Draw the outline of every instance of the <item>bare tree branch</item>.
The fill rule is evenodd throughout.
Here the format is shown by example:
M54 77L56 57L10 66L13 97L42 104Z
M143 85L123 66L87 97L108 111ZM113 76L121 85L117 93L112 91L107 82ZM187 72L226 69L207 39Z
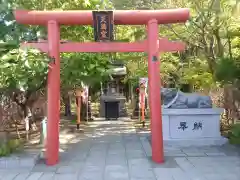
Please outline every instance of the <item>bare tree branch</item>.
M187 41L187 39L179 35L174 29L175 28L170 27L172 26L166 25L164 26L166 26L181 40L192 46L199 47L197 48L205 49L203 47L193 43L189 41Z

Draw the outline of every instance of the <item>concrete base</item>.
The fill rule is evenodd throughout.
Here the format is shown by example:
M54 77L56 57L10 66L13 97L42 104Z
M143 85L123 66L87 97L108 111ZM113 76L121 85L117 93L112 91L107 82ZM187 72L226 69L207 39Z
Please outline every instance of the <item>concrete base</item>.
M164 140L164 145L173 146L185 147L194 146L194 147L199 146L221 146L227 143L228 143L228 139L224 137L221 137L217 138L208 138L194 139L183 139L179 140L179 139Z
M187 145L209 145L224 144L227 140L221 136L220 131L220 115L223 111L223 109L217 108L210 108L208 109L162 109L163 133L163 138L165 142L170 143L170 142L175 144L179 143L182 145L186 144Z

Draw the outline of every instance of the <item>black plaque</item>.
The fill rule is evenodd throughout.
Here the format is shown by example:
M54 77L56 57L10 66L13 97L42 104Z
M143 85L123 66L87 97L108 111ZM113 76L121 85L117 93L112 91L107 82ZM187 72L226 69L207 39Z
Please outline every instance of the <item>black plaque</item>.
M113 17L113 11L93 11L92 16L93 14L93 21L94 33L94 37L95 41L99 42L104 41L113 41L114 38L113 33L114 20Z
M153 56L152 59L153 62L156 62L158 60L156 56Z

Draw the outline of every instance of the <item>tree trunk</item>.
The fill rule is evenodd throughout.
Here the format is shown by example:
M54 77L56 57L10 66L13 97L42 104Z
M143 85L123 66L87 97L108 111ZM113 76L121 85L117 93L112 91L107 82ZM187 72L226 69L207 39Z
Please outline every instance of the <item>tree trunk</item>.
M226 115L227 120L226 118L228 124L231 124L235 123L235 120L238 119L238 107L236 107L238 103L237 104L237 99L238 98L234 97L234 89L233 85L224 85L224 107Z
M1 130L0 133L0 146L2 144L6 144L8 141L9 137L9 133L7 131L3 130Z
M72 115L71 110L71 105L70 96L69 95L65 95L63 98L63 100L65 108L65 116L71 116Z
M31 107L27 106L26 104L22 104L21 107L23 111L24 115L24 118L26 131L32 130L36 130L37 128L35 123L33 119L33 116Z

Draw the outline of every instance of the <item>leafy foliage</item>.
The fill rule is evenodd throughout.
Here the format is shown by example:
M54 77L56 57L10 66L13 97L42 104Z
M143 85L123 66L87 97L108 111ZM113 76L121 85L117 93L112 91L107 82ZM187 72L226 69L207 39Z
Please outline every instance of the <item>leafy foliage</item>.
M4 54L1 59L4 69L1 77L5 76L7 79L1 79L2 84L6 87L14 87L27 86L31 86L30 82L38 87L46 80L47 66L47 57L39 52L35 50L29 50L27 54L22 51L24 50L12 50L11 46L13 43L13 48L17 48L20 41L38 40L37 37L46 38L46 29L38 26L23 26L16 23L12 13L12 8L15 7L27 9L36 9L43 10L47 9L51 10L56 9L61 9L65 10L70 9L96 9L96 6L102 2L95 0L88 0L70 1L72 2L50 0L46 2L38 1L12 0L14 1L3 1L2 4L5 8L1 9L0 16L5 20L0 22L1 28L1 37L3 41L0 45L0 53ZM79 86L82 82L90 84L93 84L102 80L107 76L108 63L107 54L95 54L79 53L77 54L63 54L61 64L61 73L62 87L67 86ZM61 26L61 39L65 40L80 41L89 41L93 40L93 29L88 26ZM10 73L14 71L16 75ZM12 39L16 42L11 43ZM16 58L20 58L21 60L16 60ZM9 64L9 58L10 62L13 64ZM9 70L8 67L12 67ZM7 53L11 50L11 52Z
M70 53L68 54L63 54L62 57L63 61L61 63L61 76L62 86L71 88L72 87L81 87L82 84L93 85L100 82L106 80L104 79L108 78L109 73L108 68L109 70L109 60L107 56L103 54L85 53Z
M220 60L217 67L216 73L216 77L217 79L225 84L231 83L232 85L237 79L239 82L240 78L240 61L236 59L232 59L228 57L220 59Z
M224 61L225 57L233 59L238 59L240 55L239 20L239 2L236 0L199 0L201 1L189 0L174 1L142 0L121 1L113 0L78 0L74 1L54 0L41 1L35 0L30 1L24 0L13 0L9 1L2 1L0 15L2 21L0 21L1 33L0 37L5 43L13 40L17 42L24 40L36 40L41 32L46 38L46 28L35 26L23 26L16 23L13 18L12 13L12 8L15 7L27 9L50 10L66 10L111 9L156 9L165 8L188 7L191 9L191 19L184 25L173 25L161 26L160 31L160 36L166 36L173 40L180 40L185 41L188 45L187 49L184 53L165 54L161 55L161 76L164 82L174 81L176 84L185 83L189 83L193 84L198 88L203 88L211 86L214 82L214 77L223 82L222 78L226 72L230 72L229 68L236 67L236 63L232 63L228 69ZM94 84L107 78L108 60L112 58L124 60L128 68L129 74L126 80L136 84L140 76L147 76L147 58L146 54L136 53L95 54L80 53L76 54L62 54L61 71L62 88L74 86L79 86L82 82L90 84ZM93 29L89 26L61 26L61 39L65 40L86 42L93 40ZM146 39L145 26L119 26L115 28L115 36L118 41L130 42ZM232 81L236 75L232 70L227 81ZM7 53L9 48L3 50L0 44L0 53ZM40 68L40 74L46 72Z
M235 124L235 126L234 124L228 134L229 138L229 142L232 144L240 144L240 124Z
M48 70L48 57L42 53L37 50L33 49L26 50L20 49L14 49L5 54L0 57L0 69L1 67L0 86L2 88L6 88L14 90L19 89L17 90L27 91L27 90L31 91L35 91L41 88L43 88L46 81L46 78Z
M17 151L20 150L21 146L22 148L21 140L17 139L13 139L11 140L6 141L8 142L2 143L0 145L0 157L4 156L8 156L12 153Z

